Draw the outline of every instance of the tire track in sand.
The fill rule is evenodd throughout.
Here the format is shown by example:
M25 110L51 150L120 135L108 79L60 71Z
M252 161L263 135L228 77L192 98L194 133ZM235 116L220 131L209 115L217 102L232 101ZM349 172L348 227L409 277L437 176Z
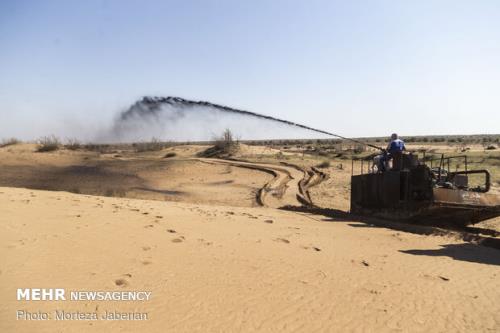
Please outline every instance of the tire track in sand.
M308 191L309 188L318 184L327 178L328 176L315 168L306 169L289 163L282 163L278 165L235 160L225 160L213 158L197 158L198 161L211 164L221 164L261 171L273 175L273 179L262 187L259 190L256 196L256 200L259 205L275 208L279 208L287 206L312 206L314 205Z

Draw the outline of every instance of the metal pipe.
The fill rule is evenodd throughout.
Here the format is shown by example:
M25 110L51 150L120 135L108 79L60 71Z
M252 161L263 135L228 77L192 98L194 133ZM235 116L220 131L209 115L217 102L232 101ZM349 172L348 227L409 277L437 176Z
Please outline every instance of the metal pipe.
M441 183L441 180L442 176L441 178L442 167L444 164L444 153L443 155L442 153L441 158L438 170L439 173L438 178L438 183Z

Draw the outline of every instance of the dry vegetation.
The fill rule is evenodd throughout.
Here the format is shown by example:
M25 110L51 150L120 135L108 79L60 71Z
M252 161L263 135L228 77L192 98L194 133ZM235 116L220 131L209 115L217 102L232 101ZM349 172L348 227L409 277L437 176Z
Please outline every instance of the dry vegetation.
M199 156L204 157L212 157L227 158L232 156L238 151L239 147L239 143L234 137L233 133L228 128L218 137L214 138L212 144L214 146L200 153Z
M67 149L72 150L77 150L81 148L82 146L79 140L73 138L72 140L71 138L66 140L66 144L63 146Z
M167 147L167 144L163 142L156 138L152 138L149 142L144 142L134 143L133 146L136 150L136 152L142 152L159 151Z
M21 143L21 141L15 138L8 138L6 139L2 139L0 142L0 148L1 148L17 144Z
M38 144L37 151L40 152L48 152L57 150L60 148L61 144L60 140L55 136L53 135L49 135L51 136L46 136L41 138L38 140Z

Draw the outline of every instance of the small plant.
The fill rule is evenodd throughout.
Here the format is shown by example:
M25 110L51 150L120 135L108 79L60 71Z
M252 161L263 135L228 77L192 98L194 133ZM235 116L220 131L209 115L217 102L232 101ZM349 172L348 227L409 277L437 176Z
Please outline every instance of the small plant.
M60 142L59 140L56 136L52 135L50 136L45 136L38 140L39 147L38 145L37 152L48 152L58 150L60 146Z
M11 145L15 145L16 144L21 143L21 141L15 138L9 138L7 139L2 139L0 143L0 148L6 147Z
M81 147L85 150L96 152L101 154L108 153L110 152L111 146L107 144L100 144L88 143L84 145Z
M226 129L220 137L215 139L215 148L224 153L230 154L231 153L235 150L238 144L237 143L234 139L233 133L228 129Z
M276 159L280 160L285 159L285 157L283 153L284 152L278 151L280 152L276 153L275 158L276 156Z
M174 152L170 152L168 153L163 157L166 158L171 158L176 156L176 153Z
M359 154L365 152L367 150L366 145L358 144L356 144L353 150L355 152L353 153Z
M198 153L198 156L205 157L228 157L233 154L237 152L239 148L239 143L234 138L232 132L227 128L220 137L215 137L214 140L213 146L202 152Z
M134 146L136 150L136 152L159 151L163 149L165 145L158 139L156 138L152 138L150 142L145 142L135 143Z
M330 167L330 161L324 161L319 164L315 166L318 168L326 168Z
M489 145L484 149L489 150L496 150L497 148L497 147L493 145Z
M65 146L65 148L69 149L70 150L77 150L81 148L81 144L78 140L73 138L74 139L67 139Z
M238 148L238 143L234 138L233 134L230 129L226 129L222 134L222 135L214 140L214 150L218 152L218 154L227 155L233 154Z

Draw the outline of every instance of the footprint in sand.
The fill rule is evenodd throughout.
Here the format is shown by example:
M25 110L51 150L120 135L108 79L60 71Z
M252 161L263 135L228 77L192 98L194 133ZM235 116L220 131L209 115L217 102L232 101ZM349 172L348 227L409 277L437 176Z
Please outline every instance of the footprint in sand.
M176 231L172 229L167 229L167 232L170 233L176 233Z
M184 237L182 235L181 237L172 239L171 241L174 243L179 243L184 241Z
M269 223L270 224L274 223L274 221L270 219L264 220L265 223Z
M144 251L148 251L152 248L148 246L147 246L143 246L142 249Z
M204 245L208 246L212 245L212 242L209 242L202 238L198 239L198 242L202 243Z
M148 265L152 264L152 262L148 260L143 260L142 263L144 265Z
M307 250L311 249L315 251L319 252L322 250L319 248L314 246L308 247L310 246L302 246L303 249Z
M275 241L285 243L287 244L291 242L290 241L286 239L282 238L278 238L276 239L275 240Z
M122 287L124 287L128 285L128 281L124 279L119 279L115 280L115 285Z
M152 228L155 226L151 224L148 225L144 226L144 228Z

